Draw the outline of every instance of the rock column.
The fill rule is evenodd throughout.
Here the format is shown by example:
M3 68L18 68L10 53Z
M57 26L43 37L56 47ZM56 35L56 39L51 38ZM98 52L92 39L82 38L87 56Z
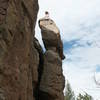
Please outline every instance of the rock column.
M40 83L40 91L39 96L40 94L39 100L64 100L64 96L63 92L65 80L63 75L62 66L62 59L64 59L63 50L63 46L60 36L60 32L53 20L49 19L44 19L44 18L39 20L39 25L41 29L42 38L44 43L44 45L46 49L46 51L44 55L44 59L43 72Z

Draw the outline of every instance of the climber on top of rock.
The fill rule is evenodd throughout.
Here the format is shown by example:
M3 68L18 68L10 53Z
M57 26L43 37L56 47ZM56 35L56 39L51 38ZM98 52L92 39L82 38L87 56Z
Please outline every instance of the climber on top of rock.
M45 19L49 19L49 12L47 11L45 11Z
M63 53L63 44L61 40L59 28L57 27L55 23L49 16L49 12L47 10L45 13L45 17L41 18L39 21L39 26L41 30L42 35L42 39L45 47L47 51L48 50L51 50L57 52L61 58L61 59L65 59L65 57Z

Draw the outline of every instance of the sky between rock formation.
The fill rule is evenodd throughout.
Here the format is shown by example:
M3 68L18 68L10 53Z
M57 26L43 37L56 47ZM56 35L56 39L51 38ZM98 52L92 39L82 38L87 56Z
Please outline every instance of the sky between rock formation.
M50 14L51 18L55 21L59 28L61 32L61 36L64 44L64 52L66 56L66 60L63 61L63 65L64 75L66 76L66 80L68 79L71 84L72 88L75 92L77 94L80 92L85 91L96 99L97 98L100 100L100 88L97 87L95 83L93 78L95 71L96 73L97 79L100 83L100 0L39 0L39 4L40 8L38 16L38 19L44 16L44 13L46 10L50 12ZM39 40L42 45L43 45L40 32L38 25L36 27L36 36Z

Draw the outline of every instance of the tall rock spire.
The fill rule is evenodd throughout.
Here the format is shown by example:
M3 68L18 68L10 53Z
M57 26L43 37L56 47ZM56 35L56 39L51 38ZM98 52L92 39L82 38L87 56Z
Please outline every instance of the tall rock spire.
M47 19L43 18L39 20L39 25L41 30L42 38L44 45L46 49L46 51L44 55L44 59L43 72L40 83L40 87L39 100L64 100L64 96L63 92L65 80L63 75L62 66L62 60L65 58L63 54L63 44L61 40L60 33L59 29L58 28L54 22L54 21L49 18L50 19Z

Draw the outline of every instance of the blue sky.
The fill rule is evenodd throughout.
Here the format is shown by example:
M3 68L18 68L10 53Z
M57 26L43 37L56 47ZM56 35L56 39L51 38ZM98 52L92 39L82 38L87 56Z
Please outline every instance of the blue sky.
M100 72L100 65L98 65L96 69L96 72Z
M48 0L42 1L44 0L39 0L40 10L39 9L38 19L44 16L44 13L47 9L50 13L51 18L55 21L60 30L63 43L64 43L64 52L66 56L66 58L63 62L63 72L67 81L67 78L71 84L72 87L75 92L76 96L79 92L81 92L85 91L91 95L96 99L98 99L100 100L100 88L97 87L95 83L93 78L95 71L96 73L96 78L100 83L100 0ZM43 47L40 30L37 24L36 29L36 36L40 42Z

